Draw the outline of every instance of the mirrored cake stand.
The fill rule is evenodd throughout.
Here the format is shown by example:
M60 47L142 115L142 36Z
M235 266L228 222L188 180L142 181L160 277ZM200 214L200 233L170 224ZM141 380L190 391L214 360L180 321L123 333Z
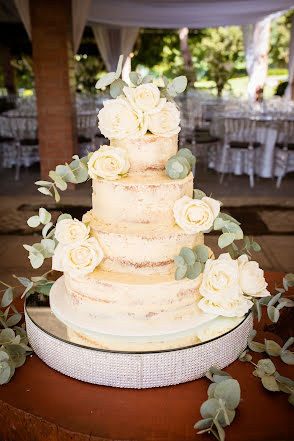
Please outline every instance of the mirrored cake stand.
M25 316L27 332L31 346L40 359L52 368L68 376L82 381L101 385L124 388L134 388L138 389L173 385L194 380L203 376L208 369L213 365L221 369L227 366L237 359L240 353L246 348L248 336L253 326L253 320L251 312L233 329L220 336L208 341L187 347L149 352L123 352L98 349L73 343L67 339L67 330L65 325L55 317L50 308L48 297L38 294L33 294L25 302Z

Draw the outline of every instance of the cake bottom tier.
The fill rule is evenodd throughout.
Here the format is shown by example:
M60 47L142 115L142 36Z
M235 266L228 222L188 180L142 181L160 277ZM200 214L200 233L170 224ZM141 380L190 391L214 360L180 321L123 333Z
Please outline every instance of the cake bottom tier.
M133 332L130 334L126 333L127 328L122 329L120 333L116 333L117 325L116 320L106 326L104 321L100 321L90 314L75 309L70 302L64 281L64 277L61 277L54 285L50 293L50 304L52 311L58 319L66 325L67 329L67 336L69 341L84 346L107 350L133 352L167 350L190 346L212 339L227 332L239 324L244 318L232 318L211 316L196 309L190 319L177 322L169 323L165 327L151 326L145 327L145 334L142 332L144 328L132 328Z

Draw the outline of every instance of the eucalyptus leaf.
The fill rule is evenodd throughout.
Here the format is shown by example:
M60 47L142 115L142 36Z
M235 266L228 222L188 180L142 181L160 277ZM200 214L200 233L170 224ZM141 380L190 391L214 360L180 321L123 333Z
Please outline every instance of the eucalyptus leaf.
M268 305L267 309L267 313L270 320L274 323L276 323L278 321L280 314L278 309L273 306Z
M284 279L286 282L288 287L293 287L294 285L294 273L288 273L284 278Z
M143 84L149 83L153 82L153 75L147 75L143 78L142 83Z
M57 223L61 221L61 220L68 219L72 219L72 216L69 214L65 213L63 214L62 214L58 217L57 222Z
M214 222L213 226L214 230L220 230L226 225L227 221L224 221L222 218L218 217L217 217Z
M34 282L30 282L30 283L26 288L22 294L21 298L22 298L30 291L34 284L32 283Z
M294 354L291 352L287 350L282 350L280 356L282 361L285 363L290 365L294 365Z
M233 379L228 379L217 384L214 393L215 398L219 398L223 399L225 403L227 408L233 410L239 405L240 399L240 386L237 380Z
M196 164L196 158L193 154L190 149L186 148L182 148L178 151L177 155L179 156L183 156L189 163L191 168Z
M183 93L187 86L187 78L184 76L180 76L175 78L174 78L171 84L176 92L178 94Z
M207 418L214 418L217 412L220 407L220 405L217 399L213 398L210 398L203 403L200 408L200 411L202 418L206 419Z
M254 240L251 245L254 251L259 252L261 249L260 245L256 242Z
M27 221L28 226L32 227L30 228L35 228L39 226L41 222L39 216L35 215L36 216L31 216Z
M211 418L205 418L207 419L199 420L194 426L194 428L197 429L205 429L210 427L212 423L213 419Z
M193 198L196 199L200 199L200 200L207 195L201 190L197 189L196 188L193 192Z
M266 340L265 338L265 350L268 355L273 356L279 356L280 354L281 348L279 344L272 340Z
M167 86L167 91L168 93L172 98L177 96L177 92L173 84L171 83L170 82Z
M53 225L52 222L48 222L43 228L42 230L42 234L43 238L47 238L47 234L50 229Z
M225 434L224 430L218 421L219 420L214 420L214 423L217 429L218 434L219 438L220 441L224 441L225 439Z
M208 248L204 245L199 245L193 248L193 252L195 253L196 257L196 258L199 262L203 262L204 263L208 260L209 256Z
M13 289L10 287L6 289L3 296L1 300L1 307L4 308L11 304L11 303L13 300Z
M96 89L100 89L106 87L112 83L116 78L116 74L115 72L111 72L106 74L99 80L98 80L95 86Z
M195 255L193 251L189 248L187 247L183 247L180 252L180 256L184 259L186 264L191 265L193 265L194 264L196 259L195 260Z
M243 232L239 225L233 222L227 222L224 227L226 230L226 232L230 233L234 234L235 238L235 240L239 240L243 239Z
M55 201L58 203L60 201L60 197L59 193L54 185L53 190L54 188L54 193Z
M277 380L282 383L290 387L290 388L294 388L294 380L291 379L280 375L278 372L275 372L274 375Z
M41 242L41 244L43 248L43 255L45 258L49 258L53 256L55 248L55 241L52 239L42 239Z
M142 81L142 77L139 73L135 72L130 72L129 77L131 82L136 86L140 85Z
M13 341L15 337L15 333L12 329L8 328L7 328L0 330L0 343L1 345L9 343Z
M63 178L55 171L50 171L49 173L49 177L53 180L58 188L63 191L66 190L67 186L67 184Z
M45 195L53 196L51 192L48 188L44 187L40 187L39 186L38 191Z
M235 239L235 235L232 233L223 233L218 239L218 245L221 249L224 248L232 243Z
M294 393L290 395L288 399L288 401L294 408Z
M39 252L29 253L29 259L31 264L34 269L41 267L44 261L44 256Z
M183 257L181 256L175 256L174 261L175 262L177 266L181 266L185 265L185 261Z
M38 185L46 187L50 187L52 186L52 182L40 180L41 181L36 181L35 184Z
M122 71L123 60L124 56L121 54L118 61L117 68L115 73L115 77L117 80L120 76Z
M184 266L180 266L176 269L175 276L175 280L180 280L184 278L187 272L187 267L186 265Z
M233 222L237 224L238 225L240 225L240 222L239 222L234 218L228 214L221 212L223 213L219 213L218 217L219 217L224 220L227 221Z
M265 345L261 343L253 341L253 340L256 335L256 330L252 330L249 335L248 340L248 347L255 352L264 352L265 348Z
M0 364L0 385L7 384L12 375L12 370L10 365L8 361L2 361Z
M6 349L10 357L10 359L13 363L15 368L17 368L23 365L25 361L26 357L26 350L22 347L19 345L11 344L6 347Z
M277 303L281 296L281 293L279 293L274 296L272 296L272 297L268 303L268 306L272 306L276 303Z
M192 265L189 265L187 270L186 277L187 277L192 280L196 278L201 274L202 270L202 266L200 262L196 262Z
M209 385L207 392L209 398L214 398L214 392L217 385L216 383L213 383ZM210 380L213 381L213 378Z
M227 379L231 379L231 376L227 375L222 375L214 374L213 376L213 380L215 383L219 383L229 380Z
M282 351L285 351L286 349L294 344L294 337L290 337L285 343L282 348Z
M261 378L261 380L263 385L265 389L266 389L273 392L277 392L280 390L279 387L279 386L274 376L270 375L268 376L266 375Z
M119 78L118 77L110 86L110 94L114 99L122 95L123 95L123 88L128 86L126 82L125 82Z
M9 360L9 356L6 351L0 348L0 362L6 361Z
M283 297L285 298L279 299L279 302L283 303L283 306L288 307L294 307L294 301L288 298L287 298Z
M6 323L8 327L11 327L15 325L20 321L22 317L21 314L17 313L15 314L14 314L8 318Z
M262 359L258 361L257 366L259 369L263 370L263 372L267 375L273 375L276 370L274 363L269 359Z
M13 275L13 277L15 277L22 285L26 287L30 284L31 280L28 280L30 279L24 277L20 277Z

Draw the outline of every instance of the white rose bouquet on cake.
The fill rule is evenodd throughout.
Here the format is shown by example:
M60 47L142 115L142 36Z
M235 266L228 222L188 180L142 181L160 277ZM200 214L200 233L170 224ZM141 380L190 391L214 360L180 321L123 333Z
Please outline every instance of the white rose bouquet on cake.
M89 237L90 229L86 224L76 219L64 219L57 222L55 233L55 239L59 242L54 252L52 260L52 269L59 271L66 271L77 276L91 273L101 262L104 256L103 251L97 239L93 237Z
M100 149L92 154L89 160L88 165L88 169L89 175L92 179L103 178L109 180L113 180L118 179L125 175L129 171L130 165L126 150L122 148L103 145Z
M199 291L202 297L198 304L199 308L205 312L228 317L242 317L254 305L250 297L263 297L271 295L266 289L267 285L265 281L263 272L259 267L257 262L249 261L247 256L243 255L236 260L232 259L228 253L220 254L218 259L213 260L209 258L206 262Z
M186 232L195 233L204 232L208 230L212 227L214 221L218 215L220 211L220 202L212 198L206 196L201 199L193 199L187 196L185 196L175 202L173 210L174 215L176 223L179 226Z

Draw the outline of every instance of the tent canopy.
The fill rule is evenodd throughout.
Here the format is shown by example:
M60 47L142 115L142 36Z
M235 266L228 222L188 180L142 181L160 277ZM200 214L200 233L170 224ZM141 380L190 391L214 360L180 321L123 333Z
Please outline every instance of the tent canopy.
M181 0L123 0L91 0L88 16L88 21L94 24L102 24L122 26L148 27L155 28L179 28L183 27L196 28L201 28L214 27L228 25L242 25L256 23L271 14L294 7L294 0Z

